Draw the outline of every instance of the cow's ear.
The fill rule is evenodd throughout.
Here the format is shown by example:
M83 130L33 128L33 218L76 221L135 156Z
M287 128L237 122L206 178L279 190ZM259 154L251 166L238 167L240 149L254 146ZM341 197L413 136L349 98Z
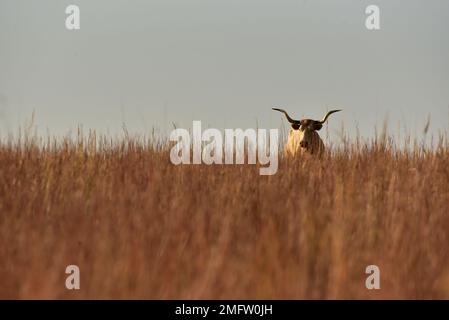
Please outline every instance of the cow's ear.
M292 124L291 127L295 130L299 130L300 126L299 124Z
M316 121L312 124L312 126L313 130L318 131L321 129L322 129L323 125L320 122Z

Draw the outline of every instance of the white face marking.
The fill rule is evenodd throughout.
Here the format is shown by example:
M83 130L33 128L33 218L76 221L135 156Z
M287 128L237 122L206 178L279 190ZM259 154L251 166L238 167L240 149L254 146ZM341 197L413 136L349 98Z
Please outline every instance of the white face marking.
M305 126L301 126L298 130L290 129L289 135L287 143L285 147L285 152L290 155L296 155L297 153L310 152L314 153L317 151L324 149L324 145L321 140L317 132Z

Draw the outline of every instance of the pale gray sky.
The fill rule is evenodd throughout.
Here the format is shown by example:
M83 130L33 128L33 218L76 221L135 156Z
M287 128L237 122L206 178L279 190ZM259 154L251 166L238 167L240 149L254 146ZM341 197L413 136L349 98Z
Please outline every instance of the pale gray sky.
M449 1L445 0L308 0L70 0L0 0L0 132L13 131L35 111L39 129L57 134L65 133L79 124L102 131L119 132L124 121L131 132L148 133L154 126L162 131L171 129L171 121L190 129L192 120L202 120L204 124L219 128L255 127L278 128L281 124L281 115L271 110L271 106L282 106L296 116L320 118L328 108L339 107L345 111L334 116L328 126L331 135L343 125L352 134L357 123L363 136L371 136L387 115L392 133L405 129L421 134L427 115L431 116L431 132L447 129L449 125ZM81 31L65 30L65 6L76 3L81 8ZM365 28L365 8L371 3L381 8L381 30L372 32Z

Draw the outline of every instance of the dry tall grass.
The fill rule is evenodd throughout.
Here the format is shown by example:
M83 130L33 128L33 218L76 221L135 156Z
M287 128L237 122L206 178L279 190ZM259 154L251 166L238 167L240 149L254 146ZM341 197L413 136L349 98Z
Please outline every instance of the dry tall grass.
M275 176L260 176L256 165L208 166L203 165L175 166L170 163L167 145L129 138L119 141L91 136L87 139L67 139L63 141L7 140L0 144L0 298L142 298L146 299L211 298L355 299L400 298L449 298L449 148L446 143L427 151L418 146L400 150L385 142L359 143L349 144L320 160L307 158L288 161L282 158L278 172ZM65 267L70 264L79 265L81 272L81 291L68 291L65 287ZM367 290L365 268L372 263L381 268L381 290Z

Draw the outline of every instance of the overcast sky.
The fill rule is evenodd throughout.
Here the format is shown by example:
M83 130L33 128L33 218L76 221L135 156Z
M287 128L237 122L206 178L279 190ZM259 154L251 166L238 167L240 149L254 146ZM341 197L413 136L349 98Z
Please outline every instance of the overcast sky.
M331 117L328 133L335 135L342 125L353 135L357 124L363 136L372 136L376 126L388 117L392 133L408 131L421 134L428 114L431 118L431 132L448 129L449 123L449 0L326 0L94 0L38 0L0 0L0 133L13 131L35 111L37 125L43 133L64 134L79 124L105 132L120 132L123 121L131 132L148 133L153 127L162 132L170 131L172 122L190 129L192 120L202 120L204 125L220 128L248 128L258 126L262 128L280 128L284 120L280 114L270 110L274 105L283 107L296 117L321 118L327 109L338 107L345 111ZM65 7L70 4L78 4L81 10L81 30L70 31L65 28ZM381 31L368 31L365 27L365 8L371 4L380 6Z

